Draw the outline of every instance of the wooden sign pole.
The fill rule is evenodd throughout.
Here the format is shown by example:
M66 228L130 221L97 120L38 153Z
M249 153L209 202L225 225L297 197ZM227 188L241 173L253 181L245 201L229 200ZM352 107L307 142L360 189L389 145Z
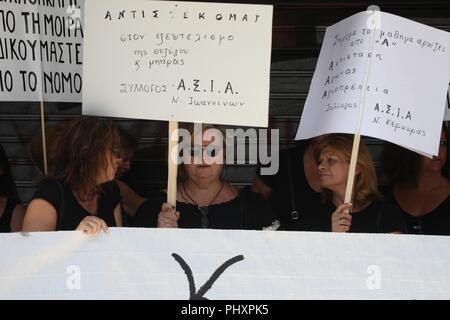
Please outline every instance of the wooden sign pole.
M178 122L174 121L169 121L169 128L168 159L168 172L167 195L167 202L175 207L176 206L177 190L177 172L178 166L176 162L172 161L172 155L178 155Z
M350 163L349 172L346 189L345 198L344 203L352 203L353 194L353 190L355 178L356 168L358 156L361 137L360 132L365 105L365 101L369 77L371 69L373 52L373 48L375 39L375 32L376 20L371 20L371 34L368 52L369 52L368 57L366 63L364 76L363 83L363 89L360 94L359 105L358 121L354 138Z
M47 175L48 173L47 160L46 147L46 143L45 124L45 119L44 102L42 99L40 102L41 129L42 137L42 148L43 156L44 174Z
M356 170L356 166L358 157L360 142L361 136L358 132L358 134L355 134L353 144L349 170L349 174L346 187L345 198L344 202L347 203L352 203L353 188L354 184Z

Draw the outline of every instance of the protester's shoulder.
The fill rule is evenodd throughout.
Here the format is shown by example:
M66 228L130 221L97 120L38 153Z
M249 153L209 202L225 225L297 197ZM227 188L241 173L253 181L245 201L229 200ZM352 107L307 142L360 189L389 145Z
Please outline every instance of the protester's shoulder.
M55 208L59 208L61 204L62 199L65 199L67 194L70 190L64 183L56 179L52 178L46 178L40 182L31 200L40 199L45 200L51 204Z
M247 215L249 219L249 225L250 229L261 230L267 228L277 229L279 225L276 215L271 208L271 207L265 198L258 193L256 193L248 189L244 189L244 190L240 192L239 196L243 202L246 202L246 207Z
M157 217L161 209L162 203L164 203L167 196L167 194L163 191L153 193L147 198L142 203L136 211L135 216L133 220L133 225L136 227L156 227Z
M406 233L407 230L406 227L405 219L403 211L394 203L385 198L381 200L377 201L377 207L378 218L381 223L381 231L387 233L393 232L397 232Z
M253 203L265 205L267 202L267 200L260 194L251 190L252 189L246 188L239 193L239 197L241 198L245 196L248 202Z
M56 179L52 178L46 178L40 182L37 188L33 197L34 198L32 199L41 198L48 200L48 198L55 198L56 195L60 195L62 191L65 192L67 191L67 187L60 181Z

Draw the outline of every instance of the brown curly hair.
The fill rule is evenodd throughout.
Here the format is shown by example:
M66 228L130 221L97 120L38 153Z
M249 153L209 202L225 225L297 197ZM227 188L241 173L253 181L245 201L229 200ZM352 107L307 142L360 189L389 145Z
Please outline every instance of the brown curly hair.
M47 129L46 136L46 141L48 172L47 177L58 179L68 185L71 190L83 200L89 199L92 195L101 193L101 187L98 183L98 177L103 173L107 173L109 160L108 156L112 154L120 158L120 139L117 128L111 120L101 120L96 118L81 116L68 121L62 122L55 126ZM33 158L42 171L43 166L42 143L40 135L36 135L32 142L31 149Z

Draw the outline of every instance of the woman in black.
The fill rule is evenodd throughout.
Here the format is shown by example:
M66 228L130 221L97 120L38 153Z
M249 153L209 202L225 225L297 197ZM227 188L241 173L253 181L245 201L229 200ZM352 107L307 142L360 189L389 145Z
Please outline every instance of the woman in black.
M103 121L88 117L79 117L66 123L62 123L48 130L47 137L48 174L46 179L40 184L26 212L23 225L23 231L29 231L80 230L88 234L96 234L102 230L107 231L107 227L122 226L120 206L120 193L118 187L113 181L120 158L120 141L117 130L112 121ZM42 158L38 157L37 162L42 167ZM38 139L34 143L39 144ZM33 150L39 150L35 146Z
M405 225L400 212L394 207L381 201L381 196L378 191L376 172L369 152L363 144L360 145L356 168L352 203L344 203L353 143L352 136L339 134L328 136L322 143L318 162L319 174L325 206L324 210L330 214L330 231L337 232L378 233L405 233Z
M321 136L313 139L297 141L295 147L280 152L279 163L279 171L274 175L262 175L260 171L253 181L252 190L259 193L267 199L280 221L280 230L295 231L329 231L329 215L320 210L322 205L321 196L321 188L317 163L316 155L320 142L327 136Z
M207 126L197 132L202 138L200 144L189 146L189 154L184 157L183 169L185 178L178 184L176 210L169 204L164 202L167 196L164 191L156 197L148 200L143 203L136 214L135 219L136 226L143 227L194 228L229 229L248 229L257 230L278 228L278 222L261 195L246 190L239 192L235 187L220 178L223 167L223 135L221 131L211 126ZM187 130L187 135L192 138L194 130L191 126L187 125L183 129ZM212 140L210 134L217 138Z
M2 146L0 144L0 232L16 232L21 230L23 217L25 212L24 208L18 199L18 196L16 188L11 172L6 154Z
M408 233L434 235L450 235L450 166L448 142L449 136L448 126L444 125L441 132L439 154L431 159L392 144L386 144L383 149L383 164L385 172L393 184L385 188L386 196L391 203L401 210L407 223Z

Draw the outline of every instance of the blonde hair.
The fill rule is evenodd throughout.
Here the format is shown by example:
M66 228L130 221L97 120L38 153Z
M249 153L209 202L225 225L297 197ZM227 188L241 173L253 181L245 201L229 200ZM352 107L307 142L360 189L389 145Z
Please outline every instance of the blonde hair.
M382 198L380 192L378 191L377 176L371 155L366 146L361 142L359 149L357 163L357 168L359 168L359 173L355 175L354 194L353 204L356 206L364 205L373 200L379 200ZM320 145L320 151L327 147L332 148L346 161L350 163L353 143L353 135L334 134L327 137ZM331 201L332 193L330 190L323 188L322 194L324 201Z

